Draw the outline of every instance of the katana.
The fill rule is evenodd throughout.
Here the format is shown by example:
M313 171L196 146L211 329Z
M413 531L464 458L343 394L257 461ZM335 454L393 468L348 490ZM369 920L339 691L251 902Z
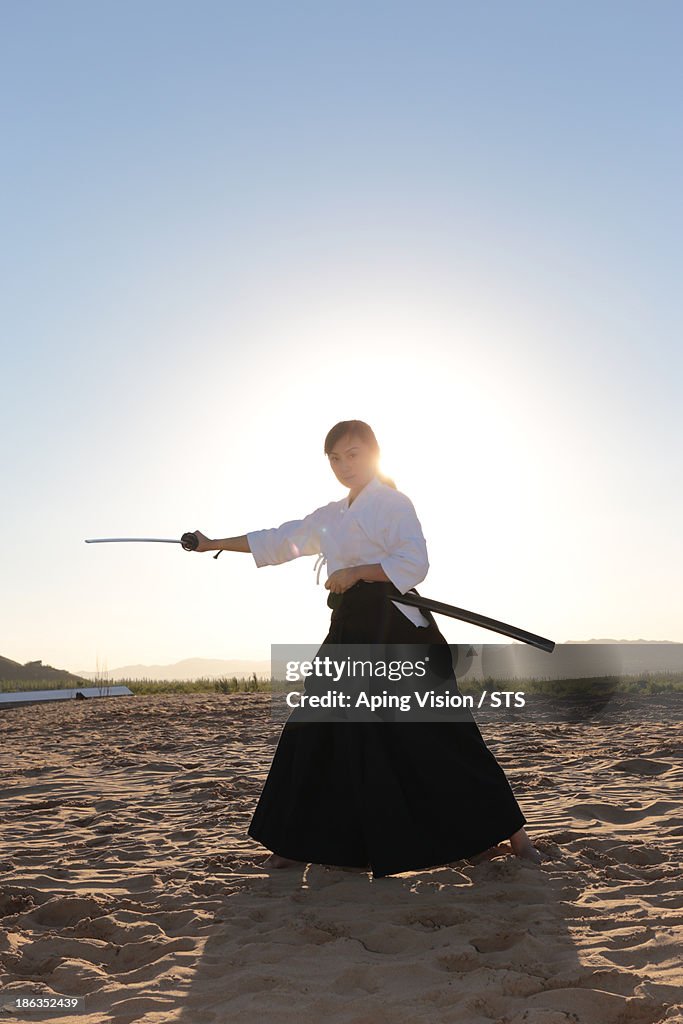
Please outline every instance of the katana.
M388 599L429 611L443 614L522 641L550 653L554 650L555 643L553 641L504 622L461 608L421 596L415 592L401 595L387 594Z
M555 642L515 626L478 613L421 596L414 590L403 595L386 594L387 599L416 607L423 610L440 613L522 641L550 653L554 650ZM108 538L86 539L86 543L137 542L168 543L180 544L187 551L196 550L199 542L195 532L188 532L183 534L180 540L165 538ZM221 554L222 548L214 555L215 559Z
M137 542L168 543L180 544L186 551L196 550L199 542L195 532L188 532L183 534L180 540L164 538L134 538L130 537L122 538L108 538L86 539L85 543ZM222 548L214 556L216 559L221 552Z
M99 543L122 542L147 542L170 543L181 543L180 540L173 539L151 538L104 538L102 539L86 539L85 543Z

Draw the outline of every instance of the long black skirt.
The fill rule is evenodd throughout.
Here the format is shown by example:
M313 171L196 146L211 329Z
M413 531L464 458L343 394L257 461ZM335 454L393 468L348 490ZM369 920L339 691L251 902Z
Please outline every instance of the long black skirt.
M477 854L505 840L527 823L504 772L487 746L473 717L456 721L296 721L295 711L282 729L269 772L248 829L248 835L276 854L302 862L369 869L374 878L440 865ZM323 657L325 644L380 643L446 645L429 648L446 667L440 670L451 693L459 693L450 650L431 613L425 613L430 625L416 627L385 595L399 593L391 583L360 582L341 595L330 595L327 603L333 605L329 631L318 653Z

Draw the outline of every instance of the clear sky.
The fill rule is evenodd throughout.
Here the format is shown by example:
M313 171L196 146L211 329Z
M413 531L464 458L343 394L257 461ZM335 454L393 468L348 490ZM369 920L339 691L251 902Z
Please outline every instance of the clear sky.
M189 529L220 538L278 524L345 496L322 452L325 433L340 419L361 418L373 425L382 449L382 467L413 500L427 538L431 567L420 593L520 625L557 641L603 638L683 641L681 203L682 6L674 2L318 2L55 2L0 5L2 400L0 407L0 654L22 662L35 659L73 671L195 657L268 658L271 643L316 643L324 638L330 614L310 557L258 570L249 554L196 555L170 545L85 545L87 536L178 536ZM439 617L448 641L500 642L498 635Z

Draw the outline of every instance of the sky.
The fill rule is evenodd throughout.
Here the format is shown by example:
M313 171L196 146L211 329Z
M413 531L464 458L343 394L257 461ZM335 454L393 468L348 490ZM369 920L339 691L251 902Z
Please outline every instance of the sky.
M322 451L325 434L341 418L369 421L381 445L381 467L413 501L427 541L431 568L419 592L563 642L599 638L683 641L681 238L681 6L673 2L355 2L41 2L0 3L0 107L2 120L0 286L2 401L0 405L0 656L78 671L206 658L269 658L271 644L322 642L329 624L324 570L316 586L313 556L258 569L249 553L196 554L168 544L84 544L85 537L176 537L194 528L219 539L277 525L346 495ZM439 616L448 642L502 642L500 635Z

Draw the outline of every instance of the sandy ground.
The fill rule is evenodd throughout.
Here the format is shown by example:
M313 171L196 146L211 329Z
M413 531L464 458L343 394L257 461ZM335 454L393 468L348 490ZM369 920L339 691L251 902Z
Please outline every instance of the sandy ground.
M55 1015L0 1011L0 1018L19 1021L132 1022L327 1024L462 1024L646 1024L683 1022L683 833L680 731L665 721L559 724L479 722L485 737L509 777L536 846L553 858L538 866L517 859L503 845L494 859L476 864L466 861L372 881L371 875L317 865L285 870L265 869L266 851L245 834L281 728L272 722L267 694L204 695L98 699L18 709L0 714L0 977L0 1007L16 995L57 993L85 996L85 1011Z

